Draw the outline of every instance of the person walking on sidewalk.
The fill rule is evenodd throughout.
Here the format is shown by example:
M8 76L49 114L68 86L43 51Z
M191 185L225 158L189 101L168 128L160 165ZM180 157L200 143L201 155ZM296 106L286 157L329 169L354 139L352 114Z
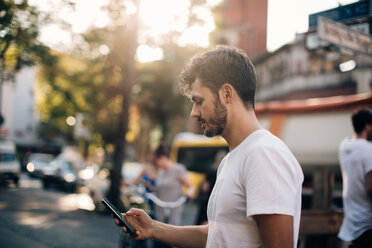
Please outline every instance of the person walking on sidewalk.
M174 202L178 200L183 194L183 187L187 188L186 195L191 199L193 199L194 192L194 188L191 183L187 175L186 168L182 164L174 163L169 160L169 149L163 144L159 144L153 152L153 162L158 169L158 175L156 179L155 193L158 198L163 201L168 202ZM175 225L181 225L183 209L183 205L171 209L170 216L166 216L164 208L155 204L155 219L164 222L169 218L168 223Z
M365 109L361 109L352 114L351 118L353 127L355 133L353 137L347 137L341 142L339 150L339 158L341 167L343 182L343 192L344 216L341 228L338 235L339 238L345 241L351 241L352 245L349 247L356 248L363 248L372 247L372 143L368 141L372 136L372 110Z
M270 248L277 247L284 248L297 246L301 206L301 196L303 177L303 173L299 164L288 148L280 139L261 127L256 117L254 109L254 102L256 86L256 76L254 68L248 56L242 51L236 48L225 46L219 46L212 50L192 58L179 77L181 92L190 98L193 103L191 117L197 118L206 136L210 137L220 135L226 140L229 146L229 152L218 167L217 178L209 200L207 214L209 224L196 226L177 226L166 224L153 220L141 209L131 209L123 216L137 228L136 239L142 239L153 238L178 247L263 247Z

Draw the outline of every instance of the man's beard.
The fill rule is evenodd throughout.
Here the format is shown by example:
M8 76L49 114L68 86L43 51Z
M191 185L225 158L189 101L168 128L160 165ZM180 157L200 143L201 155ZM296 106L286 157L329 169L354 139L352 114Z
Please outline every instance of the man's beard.
M223 131L226 125L227 119L227 111L226 107L222 104L218 97L216 97L215 101L213 114L214 114L208 121L208 122L204 119L200 117L198 119L199 123L205 123L204 134L208 137L213 137L222 134Z

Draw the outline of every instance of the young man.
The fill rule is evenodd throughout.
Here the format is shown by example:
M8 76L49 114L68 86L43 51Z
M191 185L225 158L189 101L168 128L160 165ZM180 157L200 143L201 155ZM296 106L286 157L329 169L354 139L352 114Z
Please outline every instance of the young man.
M301 205L301 194L303 174L299 164L285 144L272 134L262 128L256 118L254 110L254 99L256 87L256 75L253 65L245 53L238 49L219 45L216 49L194 57L186 67L179 77L181 92L191 98L193 105L191 116L197 118L206 136L222 135L228 143L230 151L223 160L218 168L217 179L208 204L208 224L200 226L172 226L152 220L144 211L137 209L132 209L123 216L137 228L137 239L153 238L178 247L269 247L296 247L298 235Z
M339 152L339 158L342 172L343 182L343 190L344 218L338 237L345 241L351 241L354 248L363 248L372 247L372 143L368 141L372 136L372 110L362 109L352 114L352 122L355 134L353 138L346 138L341 142Z

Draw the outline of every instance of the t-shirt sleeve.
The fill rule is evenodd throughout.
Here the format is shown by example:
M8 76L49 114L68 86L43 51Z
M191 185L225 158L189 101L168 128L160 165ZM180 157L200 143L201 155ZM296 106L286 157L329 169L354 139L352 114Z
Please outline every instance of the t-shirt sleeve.
M247 216L262 214L284 214L294 216L296 203L296 196L300 187L299 184L301 183L296 172L297 162L291 154L286 149L280 150L271 147L259 148L253 152L246 158L242 173L241 173L246 196L246 212Z
M371 171L372 171L372 145L370 144L369 143L367 147L366 145L366 149L364 149L364 161L365 161L364 163L365 175Z

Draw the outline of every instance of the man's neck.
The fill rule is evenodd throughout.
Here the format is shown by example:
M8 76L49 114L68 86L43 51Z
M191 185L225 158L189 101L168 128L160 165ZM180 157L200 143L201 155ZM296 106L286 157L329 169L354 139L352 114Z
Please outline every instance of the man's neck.
M368 137L367 132L363 132L365 131L361 132L360 134L356 134L355 133L354 138L359 139L363 139L367 140L367 135Z
M252 133L262 128L257 119L253 110L247 110L240 112L236 111L229 116L227 125L222 135L225 139L229 145L230 151L237 147L242 141Z

